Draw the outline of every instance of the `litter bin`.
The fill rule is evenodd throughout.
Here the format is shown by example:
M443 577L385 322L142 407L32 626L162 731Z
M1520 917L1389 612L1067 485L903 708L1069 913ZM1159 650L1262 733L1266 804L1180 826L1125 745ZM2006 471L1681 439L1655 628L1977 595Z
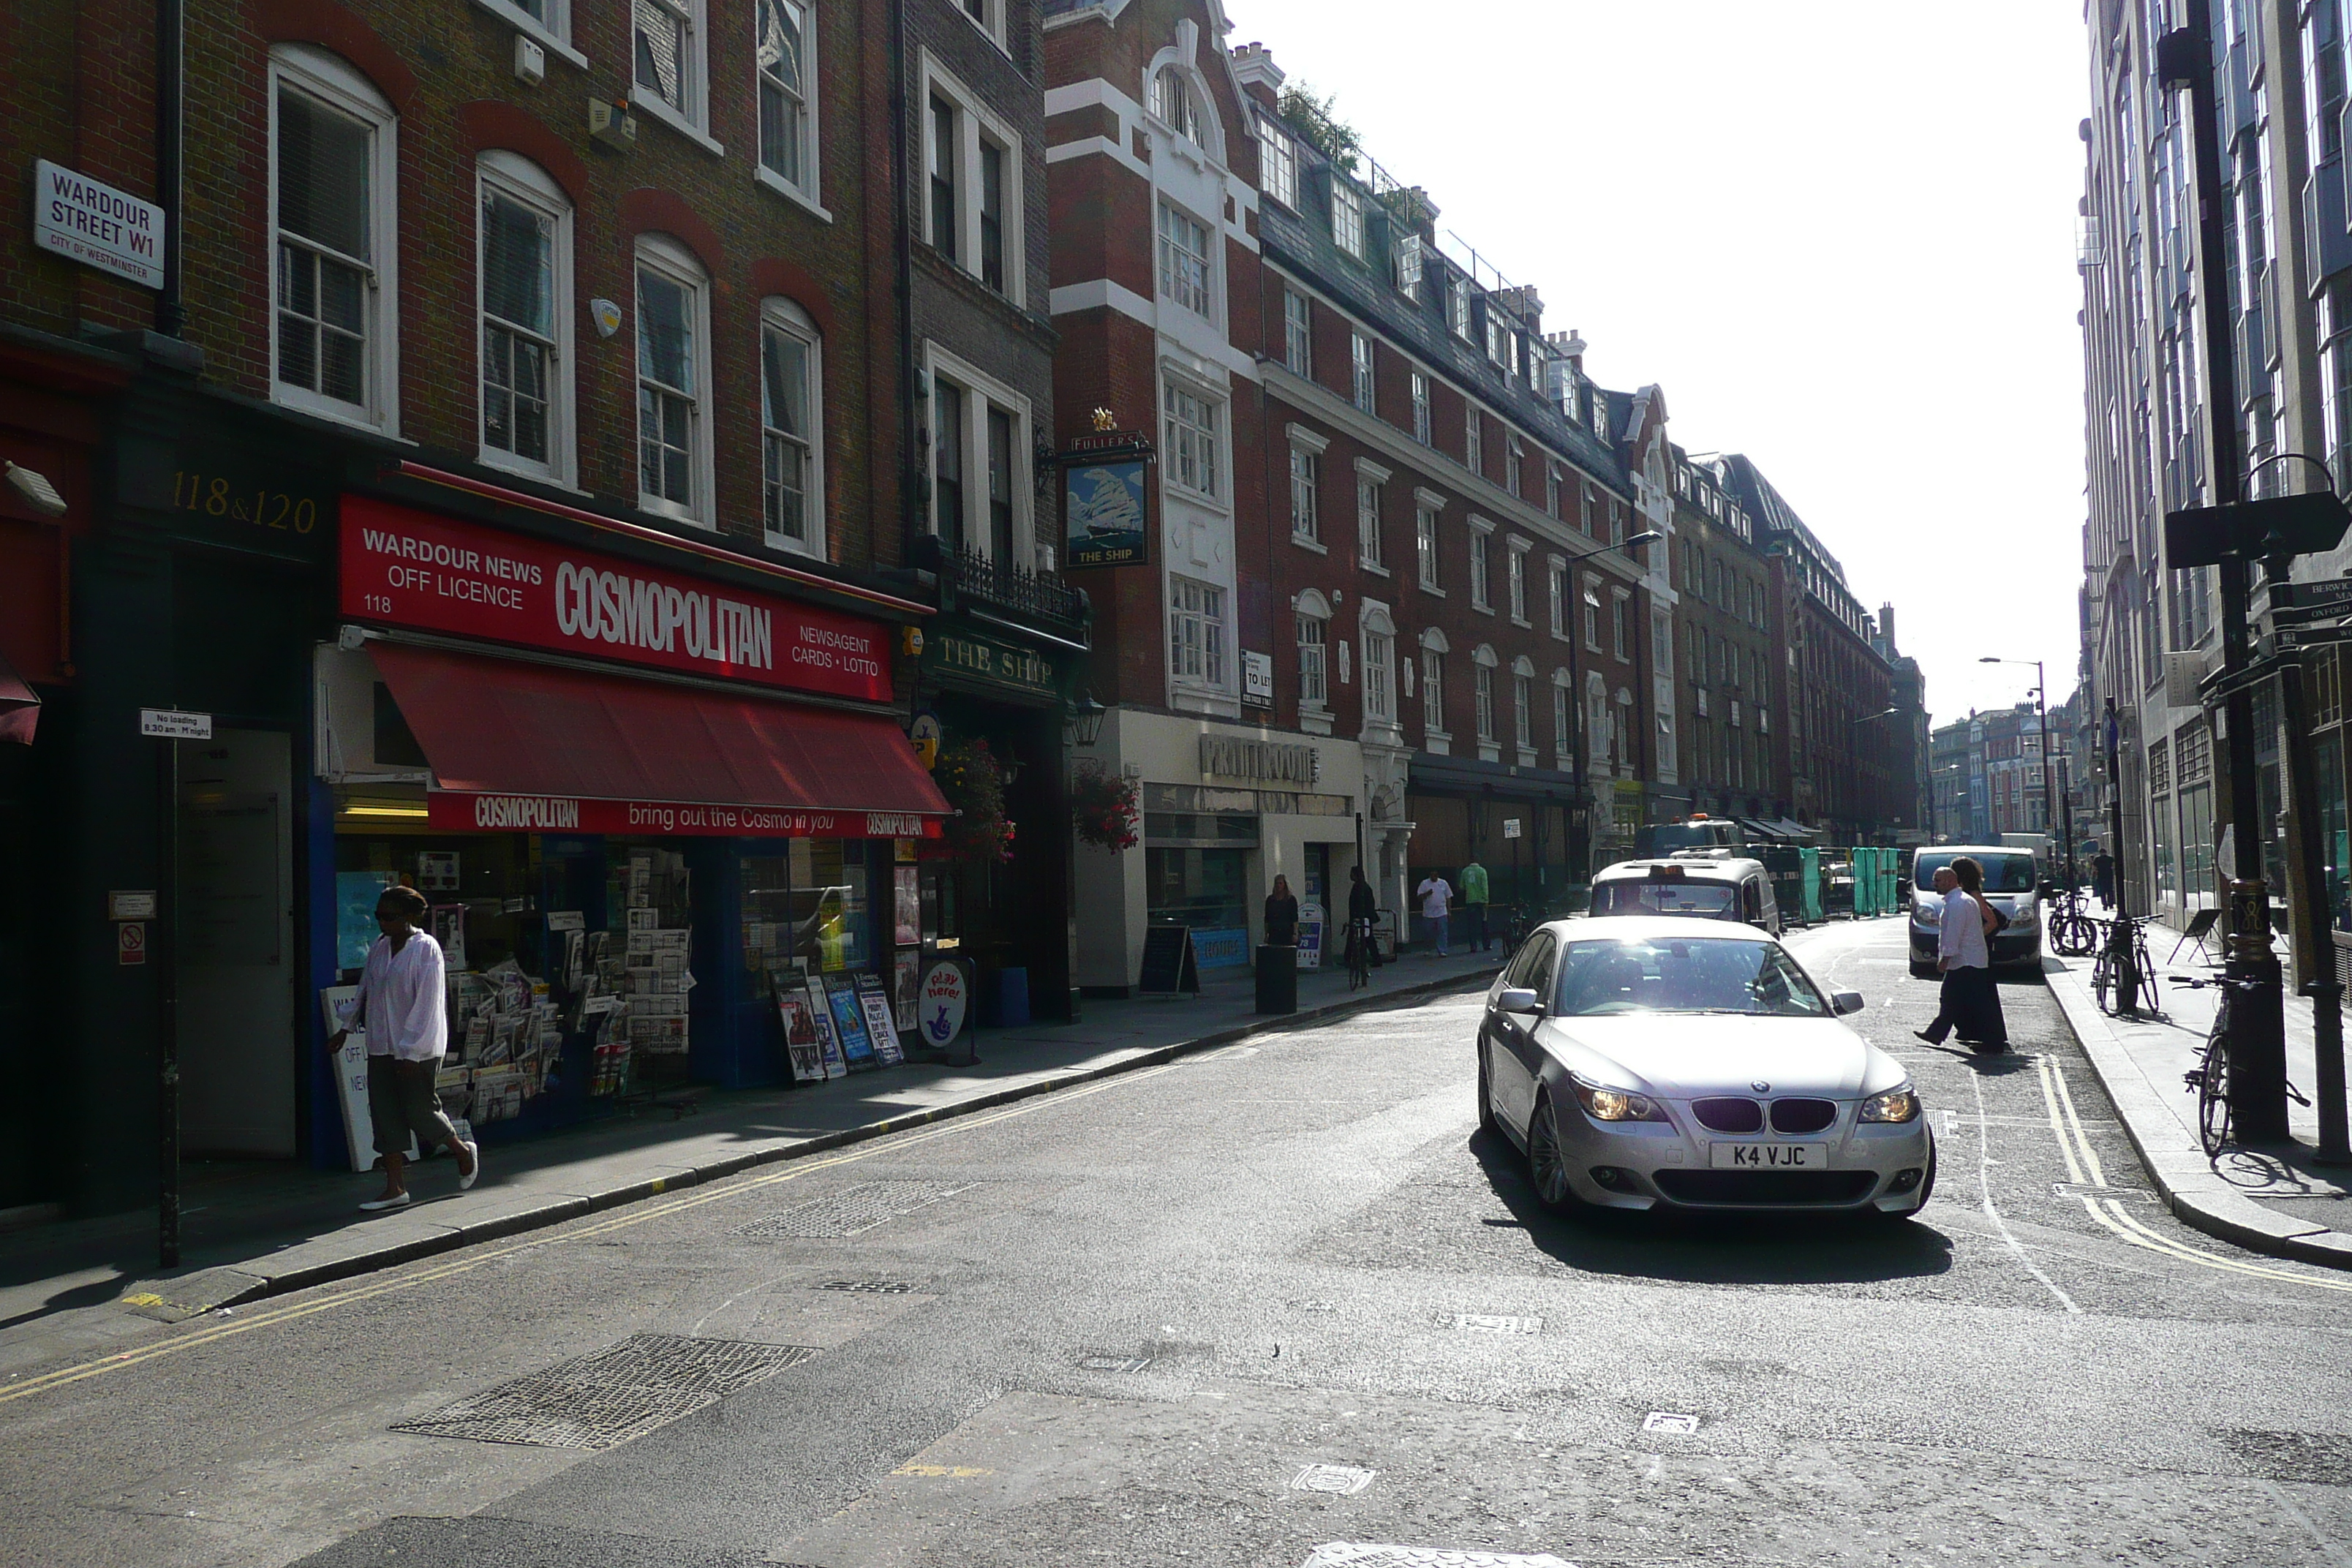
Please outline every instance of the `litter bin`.
M1268 944L1256 947L1255 984L1255 1012L1262 1014L1286 1014L1297 1011L1297 952L1294 946Z

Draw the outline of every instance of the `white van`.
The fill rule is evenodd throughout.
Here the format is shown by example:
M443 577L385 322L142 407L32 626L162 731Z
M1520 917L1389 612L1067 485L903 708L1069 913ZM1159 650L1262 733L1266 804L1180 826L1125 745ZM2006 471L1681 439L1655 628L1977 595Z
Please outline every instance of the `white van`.
M1594 877L1590 912L1593 917L1671 915L1745 922L1778 936L1783 928L1769 873L1759 860L1703 850L1674 855L1662 859L1629 860L1604 868Z

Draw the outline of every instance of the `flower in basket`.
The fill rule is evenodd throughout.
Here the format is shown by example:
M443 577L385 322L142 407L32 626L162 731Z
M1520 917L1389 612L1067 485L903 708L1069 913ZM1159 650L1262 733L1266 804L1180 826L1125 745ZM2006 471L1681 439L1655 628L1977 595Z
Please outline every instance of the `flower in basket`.
M1097 768L1081 768L1075 773L1069 792L1074 830L1081 842L1118 852L1137 844L1138 789L1134 782Z
M1002 767L982 738L943 745L932 772L934 779L955 813L946 825L943 837L925 848L927 858L972 861L1010 860L1015 827L1006 816Z

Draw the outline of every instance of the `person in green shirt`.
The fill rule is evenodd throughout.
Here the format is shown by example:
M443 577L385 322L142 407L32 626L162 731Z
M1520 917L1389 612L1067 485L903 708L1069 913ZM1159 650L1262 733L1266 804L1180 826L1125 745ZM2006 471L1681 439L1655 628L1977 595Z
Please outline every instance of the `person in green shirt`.
M1459 874L1460 892L1465 912L1468 942L1477 951L1482 952L1489 950L1491 940L1486 922L1486 908L1489 899L1489 878L1486 869L1475 858L1461 868Z

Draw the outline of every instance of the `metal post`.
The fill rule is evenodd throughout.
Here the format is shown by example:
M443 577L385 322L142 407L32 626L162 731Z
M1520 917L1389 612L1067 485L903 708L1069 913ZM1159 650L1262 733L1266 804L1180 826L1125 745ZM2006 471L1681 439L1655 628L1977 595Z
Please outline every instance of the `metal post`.
M2235 986L2231 1031L2231 1100L2238 1137L2251 1145L2287 1139L2283 974L2272 941L2268 895L2263 871L2252 688L2237 683L2226 700L2226 748L2234 849L2225 970ZM2228 196L2222 181L2210 0L2186 0L2185 26L2159 41L2158 72L2168 85L2187 87L2199 216L2195 266L2206 378L2209 501L2220 507L2242 498L2234 334L2227 286ZM2224 679L2244 669L2250 655L2247 563L2233 554L2219 563Z
M147 958L155 970L159 1069L160 1186L158 1212L160 1268L172 1268L179 1266L181 1247L180 1097L176 1022L177 943L176 940L177 781L178 742L167 738L160 741L157 760L158 820L157 899L153 939Z
M2114 859L2112 921L2108 928L2108 949L2117 979L2116 1013L2128 1016L2137 1016L2138 977L2132 948L2125 887L2126 848L2124 832L2123 784L2119 758L2119 719L2114 697L2105 698L2105 752L2109 789L2110 852Z
M2352 1164L2352 1145L2347 1145L2347 1109L2341 1005L2344 988L2336 977L2334 948L2326 905L2326 848L2320 837L2325 826L2317 805L2316 768L2308 731L2302 660L2292 658L2284 663L2279 678L2286 735L2286 757L2293 805L2300 816L2299 856L2304 895L2294 911L2294 942L2302 955L2305 979L2299 990L2313 1001L2316 1093L2320 1139L2316 1163L2330 1165Z

